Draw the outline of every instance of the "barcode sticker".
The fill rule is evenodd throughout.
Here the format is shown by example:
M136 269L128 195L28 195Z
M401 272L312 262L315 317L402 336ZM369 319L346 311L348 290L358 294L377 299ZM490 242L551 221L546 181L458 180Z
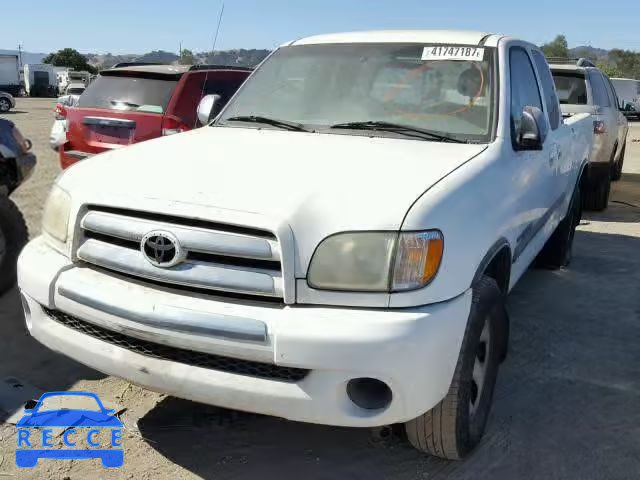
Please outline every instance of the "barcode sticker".
M460 46L450 46L442 45L440 46L429 46L424 48L422 56L422 61L433 60L454 60L477 61L482 61L484 58L484 48Z

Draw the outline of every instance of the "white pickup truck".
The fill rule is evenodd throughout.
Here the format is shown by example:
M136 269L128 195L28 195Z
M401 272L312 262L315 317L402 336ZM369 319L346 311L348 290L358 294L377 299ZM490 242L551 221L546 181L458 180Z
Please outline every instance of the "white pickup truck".
M588 115L576 115L563 122L551 74L540 50L530 43L493 34L439 31L389 31L316 36L289 43L276 50L256 71L209 127L101 154L66 171L53 188L44 211L43 234L27 245L19 260L19 280L28 331L43 344L96 369L158 391L204 403L313 423L358 427L404 423L410 441L417 449L446 458L461 458L479 442L487 422L499 365L507 353L508 327L504 298L534 260L559 269L570 261L574 232L581 215L580 186L585 180L594 127ZM218 97L204 97L198 112L206 123Z

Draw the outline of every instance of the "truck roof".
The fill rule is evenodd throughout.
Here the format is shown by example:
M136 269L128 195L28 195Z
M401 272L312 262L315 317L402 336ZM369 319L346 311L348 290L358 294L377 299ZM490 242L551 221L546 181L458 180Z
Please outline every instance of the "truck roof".
M383 30L379 31L368 31L328 34L306 37L287 44L291 45L326 44L341 43L437 43L457 45L476 45L493 34L488 32L466 31L442 30Z

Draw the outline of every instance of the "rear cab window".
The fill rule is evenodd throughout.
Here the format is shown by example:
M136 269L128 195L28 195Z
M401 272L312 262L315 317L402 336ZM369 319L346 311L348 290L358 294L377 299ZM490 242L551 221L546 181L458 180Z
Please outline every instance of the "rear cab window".
M580 72L566 71L557 71L553 71L553 77L560 104L581 105L588 105L588 98L586 80L584 74Z
M116 72L103 73L87 87L81 96L77 106L81 108L94 108L121 111L129 111L164 114L180 77L179 75L162 75L137 72L122 71Z

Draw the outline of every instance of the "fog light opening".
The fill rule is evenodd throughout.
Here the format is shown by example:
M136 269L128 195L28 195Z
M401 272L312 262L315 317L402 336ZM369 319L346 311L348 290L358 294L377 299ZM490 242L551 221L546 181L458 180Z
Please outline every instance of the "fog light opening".
M377 410L386 408L391 403L392 397L392 392L389 386L385 383L379 380L372 378L357 378L349 381L347 385L347 394L350 400L358 407L369 410Z
M30 331L32 327L32 319L31 312L28 301L24 295L24 294L20 293L20 296L23 309L24 313L25 321L27 329Z

